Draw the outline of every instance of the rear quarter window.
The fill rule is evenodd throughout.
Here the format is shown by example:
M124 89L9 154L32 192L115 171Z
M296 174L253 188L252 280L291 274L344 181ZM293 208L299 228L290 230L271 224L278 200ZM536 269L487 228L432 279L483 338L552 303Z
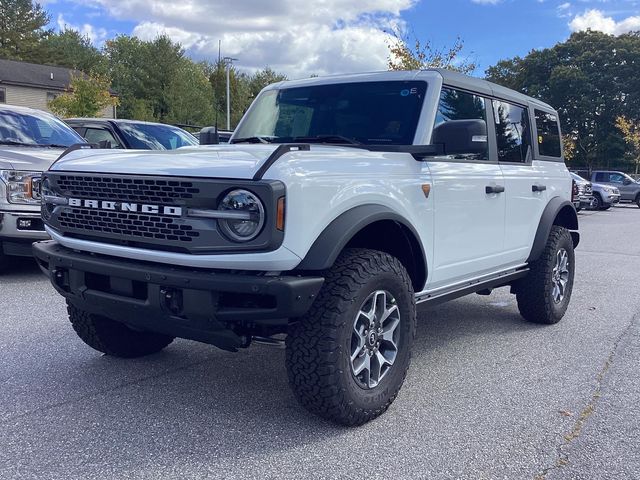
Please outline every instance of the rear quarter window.
M546 156L550 157L561 158L562 154L560 135L560 129L558 123L558 118L556 114L535 110L535 114L538 146L539 152L541 156Z

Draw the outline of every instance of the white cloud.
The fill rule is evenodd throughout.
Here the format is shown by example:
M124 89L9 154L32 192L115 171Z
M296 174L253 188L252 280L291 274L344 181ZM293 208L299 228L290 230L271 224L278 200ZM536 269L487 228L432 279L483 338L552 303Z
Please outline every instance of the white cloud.
M501 2L503 0L470 0L474 3L480 4L483 5L495 5Z
M95 28L92 24L86 23L79 25L71 24L64 19L63 14L59 13L57 19L58 28L62 31L68 29L77 30L80 34L89 38L91 43L99 47L103 44L107 36L107 30L103 28Z
M114 18L138 22L132 33L142 39L151 39L162 33L179 42L195 57L217 58L218 40L222 40L222 54L239 58L238 67L253 70L267 65L294 78L304 77L312 73L322 74L386 69L387 43L391 38L387 31L406 27L400 15L420 0L369 0L365 2L350 0L316 0L312 2L297 0L237 0L233 3L226 0L183 0L177 6L175 0L86 0L89 5L99 6Z
M558 17L563 18L567 18L571 16L570 10L572 5L568 2L566 2L561 4L556 7L556 10Z
M640 30L640 16L631 16L618 21L610 16L606 16L601 10L593 9L589 9L582 14L574 17L569 24L571 31L581 31L589 29L615 35L619 35L625 33L636 30Z

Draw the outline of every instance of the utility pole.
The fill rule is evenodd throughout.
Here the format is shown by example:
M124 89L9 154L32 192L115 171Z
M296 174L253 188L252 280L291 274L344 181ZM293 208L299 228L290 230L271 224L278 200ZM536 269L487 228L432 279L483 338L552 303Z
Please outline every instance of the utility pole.
M226 97L227 119L227 130L231 130L230 111L230 69L234 61L238 61L237 58L228 57L224 57L223 60L225 62L226 70Z

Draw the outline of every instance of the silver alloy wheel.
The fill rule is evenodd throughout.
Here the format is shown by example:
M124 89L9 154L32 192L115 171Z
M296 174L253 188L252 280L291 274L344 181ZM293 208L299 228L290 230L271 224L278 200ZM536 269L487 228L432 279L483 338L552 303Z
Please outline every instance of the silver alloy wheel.
M375 388L389 371L394 363L397 356L400 331L400 312L395 299L388 291L378 290L370 294L364 301L355 317L352 330L350 360L352 373L361 387L368 389Z
M552 282L553 286L552 295L554 302L557 304L562 302L566 292L566 288L569 278L569 257L567 252L563 247L557 251L555 264L552 271Z

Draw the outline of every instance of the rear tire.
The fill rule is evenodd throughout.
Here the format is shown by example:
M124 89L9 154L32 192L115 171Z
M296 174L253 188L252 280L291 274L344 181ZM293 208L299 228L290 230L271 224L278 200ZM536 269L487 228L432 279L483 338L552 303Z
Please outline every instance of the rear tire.
M135 358L159 352L173 341L174 337L152 332L145 332L133 330L124 324L99 315L92 314L76 307L67 300L67 309L72 326L80 338L88 345L96 350L111 356L125 358Z
M545 248L539 259L531 263L529 274L519 282L516 295L518 307L521 314L527 321L542 324L554 324L560 321L566 312L571 296L575 272L575 258L572 237L566 228L553 225Z
M338 258L335 263L325 274L325 283L307 315L291 325L286 342L286 364L290 385L300 403L310 412L340 424L351 426L359 425L371 420L386 411L398 394L408 370L416 325L415 298L410 278L399 260L383 252L364 249L346 249Z
M638 194L635 199L636 206L637 205L640 209L640 194Z

